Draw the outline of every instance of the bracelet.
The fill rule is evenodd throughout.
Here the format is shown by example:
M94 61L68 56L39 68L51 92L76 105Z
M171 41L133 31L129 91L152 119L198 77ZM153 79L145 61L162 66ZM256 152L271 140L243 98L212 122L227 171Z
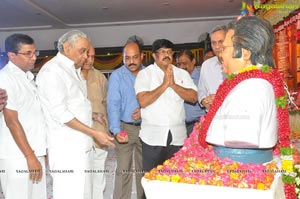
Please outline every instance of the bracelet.
M33 153L34 155L34 150L31 151L31 152L25 155L24 154L25 158L32 155Z

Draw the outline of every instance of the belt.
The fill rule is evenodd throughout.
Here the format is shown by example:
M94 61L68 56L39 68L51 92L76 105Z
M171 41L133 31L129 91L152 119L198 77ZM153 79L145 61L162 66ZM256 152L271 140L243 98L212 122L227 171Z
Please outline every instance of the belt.
M137 126L141 126L141 125L140 121L139 123L131 122L126 122L121 120L121 122L122 122L129 125Z

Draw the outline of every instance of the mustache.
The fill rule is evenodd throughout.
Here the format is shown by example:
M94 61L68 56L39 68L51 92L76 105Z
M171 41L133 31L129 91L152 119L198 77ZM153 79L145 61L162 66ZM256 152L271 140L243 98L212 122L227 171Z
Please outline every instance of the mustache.
M128 67L133 66L138 66L136 64L132 63L128 65Z
M164 60L163 61L168 59L170 61L171 60L170 57L166 57L162 59Z

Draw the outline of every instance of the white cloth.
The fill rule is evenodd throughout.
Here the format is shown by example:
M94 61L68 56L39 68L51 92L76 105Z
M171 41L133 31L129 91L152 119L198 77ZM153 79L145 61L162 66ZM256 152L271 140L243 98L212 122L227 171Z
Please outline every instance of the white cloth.
M43 66L37 76L37 82L39 95L41 96L42 105L46 114L47 124L49 128L49 135L47 136L49 148L54 148L58 149L71 148L78 151L87 151L91 150L93 141L91 137L83 133L69 127L65 124L74 118L91 127L92 121L92 117L91 106L86 93L86 86L80 74L80 71L76 70L74 66L74 62L59 52L58 54Z
M144 108L141 108L141 112L142 122L141 126L140 137L146 144L154 146L166 146L169 129L172 134L172 140L171 145L181 146L186 135L185 121L184 100L171 88L167 88L157 100L151 104ZM155 64L150 65L138 73L135 83L135 88L136 94L145 91L151 91L155 89L163 83L164 76L164 72ZM189 88L197 91L197 88L194 83L187 71L176 67L172 66L174 75L174 79L175 83L185 88Z
M64 150L58 150L53 148L48 150L49 158L49 171L53 179L53 199L87 199L86 196L90 195L91 188L86 185L91 185L90 178L90 173L85 171L90 169L90 152L80 152L74 153L69 147Z
M277 143L277 127L276 110L277 112L275 101L274 92L271 84L265 80L261 79L253 78L241 82L230 92L217 112L208 130L206 141L215 145L225 146L225 142L230 142L234 141L250 143L257 146L260 148L271 148Z
M201 67L201 71L198 86L198 101L202 107L201 103L202 99L210 95L211 94L216 94L216 92L219 86L223 81L224 79L224 75L222 72L221 64L220 63L217 56L214 56L203 63Z
M74 62L59 52L58 54L43 66L37 77L38 92L41 97L42 104L46 115L47 125L49 129L49 133L47 137L49 145L48 149L49 157L49 165L53 179L53 194L55 199L64 199L68 198L77 199L83 199L85 195L90 191L85 186L85 182L88 181L90 175L85 173L85 169L89 169L90 160L88 157L88 153L92 148L93 141L91 137L81 132L71 128L65 124L74 118L91 127L92 121L92 114L90 102L87 98L86 85L80 74L80 69L75 70ZM54 172L58 171L70 170L74 173L68 173Z
M30 146L35 152L36 156L42 156L46 154L46 124L39 97L38 96L33 74L29 71L25 73L25 72L11 62L7 62L9 63L0 71L0 82L1 88L5 89L9 97L8 98L6 108L12 110L16 111L18 114L18 119L22 126ZM23 154L17 145L10 131L5 123L3 115L1 118L2 126L0 130L0 159L21 158L25 156Z
M273 182L270 189L266 190L262 190L246 188L238 188L218 186L206 185L193 184L179 183L175 183L163 181L142 179L142 183L147 199L164 199L168 198L177 199L188 198L186 199L201 198L218 199L222 198L239 199L243 198L244 199L285 199L283 184L280 173L277 173Z
M108 172L105 168L105 163L108 153L106 150L98 148L93 148L95 149L90 152L91 165L91 169L86 172L90 174L91 175L91 179L87 184L86 182L86 187L89 187L90 191L90 195L86 195L85 198L88 199L104 199L104 192L106 184L106 175Z
M33 183L29 178L29 174L28 169L27 162L25 158L11 159L0 159L0 171L6 171L4 172L0 172L0 176L1 184L5 199L47 199L46 185L45 162L45 157L37 157L42 166L43 174L41 180L37 183Z

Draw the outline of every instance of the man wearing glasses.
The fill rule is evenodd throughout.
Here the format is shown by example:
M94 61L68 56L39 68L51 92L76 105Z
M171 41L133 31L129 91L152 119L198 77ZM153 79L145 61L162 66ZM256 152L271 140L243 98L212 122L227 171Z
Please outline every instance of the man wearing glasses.
M33 39L27 35L19 34L12 34L5 41L5 49L10 62L0 71L0 84L2 88L6 90L8 96L7 103L3 111L4 117L1 118L3 124L0 130L0 172L0 178L3 191L6 199L46 199L45 159L46 151L46 125L39 98L37 95L37 89L34 80L34 75L29 71L33 69L38 54Z
M173 55L173 43L165 39L159 39L153 42L152 48L153 56L155 63L140 71L137 76L135 83L135 89L138 101L141 107L141 115L142 119L140 135L142 142L143 168L145 173L173 156L174 153L178 151L183 144L183 142L187 135L186 133L185 122L184 101L193 103L197 102L197 88L193 82L188 72L172 65Z

